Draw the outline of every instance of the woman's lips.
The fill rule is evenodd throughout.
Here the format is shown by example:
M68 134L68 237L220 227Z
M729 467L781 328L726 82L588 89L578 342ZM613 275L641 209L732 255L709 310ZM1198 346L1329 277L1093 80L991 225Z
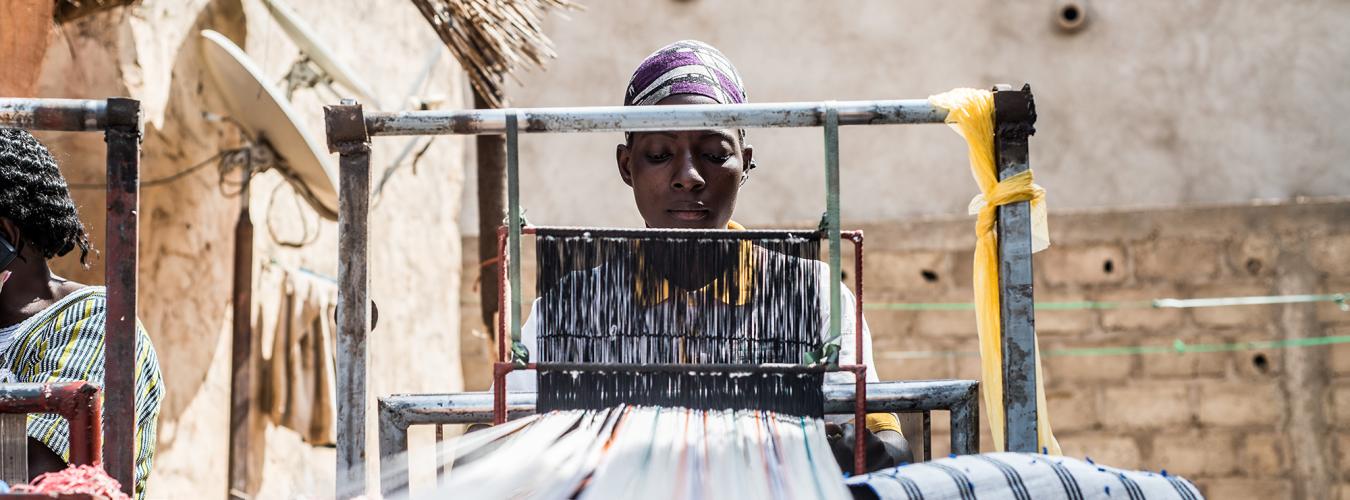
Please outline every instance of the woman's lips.
M709 211L706 209L686 209L682 210L668 210L668 212L674 218L685 221L695 221L704 219L709 215Z

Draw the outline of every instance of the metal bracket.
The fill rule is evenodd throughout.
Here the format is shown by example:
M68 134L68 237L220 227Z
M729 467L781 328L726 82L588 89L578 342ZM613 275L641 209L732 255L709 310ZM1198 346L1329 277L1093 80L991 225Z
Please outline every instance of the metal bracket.
M324 106L327 135L327 145L330 153L349 154L369 151L369 135L367 131L362 106L353 99L342 99L339 105Z

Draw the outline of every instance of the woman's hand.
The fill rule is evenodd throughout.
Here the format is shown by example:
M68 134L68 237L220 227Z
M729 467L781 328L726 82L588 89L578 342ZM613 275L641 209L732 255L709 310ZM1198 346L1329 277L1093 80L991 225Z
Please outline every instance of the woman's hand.
M885 430L875 433L864 428L863 444L864 448L865 467L868 472L912 462L912 453L905 438L899 433L891 430ZM839 424L826 423L826 434L836 460L843 471L853 473L854 467L855 425L851 423Z

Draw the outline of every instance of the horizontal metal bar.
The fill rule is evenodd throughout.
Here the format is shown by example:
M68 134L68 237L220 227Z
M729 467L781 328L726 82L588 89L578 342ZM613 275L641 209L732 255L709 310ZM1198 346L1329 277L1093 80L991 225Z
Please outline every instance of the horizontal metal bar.
M0 128L18 128L30 130L61 131L102 131L107 125L107 101L101 100L6 98L0 98Z
M505 133L507 113L519 113L521 133L642 131L729 128L817 127L825 124L824 102L792 102L788 103L764 103L664 106L623 106L454 110L442 111L371 112L366 114L366 126L371 136L424 135L468 135ZM844 101L835 103L840 125L918 124L943 123L948 113L922 99L905 100Z
M797 238L802 239L820 239L822 235L819 230L738 230L716 229L634 228L559 227L551 226L530 226L523 229L524 234L531 234L560 237L574 237L578 236L624 238L687 238L744 240Z
M492 392L467 392L454 394L411 394L393 395L381 398L379 404L383 418L397 418L402 426L437 424L459 424L488 423L492 421ZM904 412L948 409L961 406L975 396L979 383L968 380L938 380L930 381L867 383L866 412ZM826 384L824 389L826 402L824 410L825 414L850 414L854 412L854 384ZM507 405L511 419L534 414L536 394L532 392L507 392Z
M813 366L793 364L743 364L721 363L691 364L666 364L662 363L652 364L626 363L583 363L541 362L528 365L532 369L548 371L595 372L664 373L738 374L770 374L774 373L789 374L808 374L842 370L832 370L825 366Z

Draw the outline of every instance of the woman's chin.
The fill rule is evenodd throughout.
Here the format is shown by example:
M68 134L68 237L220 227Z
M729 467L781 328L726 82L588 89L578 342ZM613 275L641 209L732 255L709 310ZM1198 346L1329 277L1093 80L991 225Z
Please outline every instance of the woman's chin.
M648 222L648 227L653 228L676 229L726 229L726 224L718 224L715 218L711 217L707 217L692 220L680 218L666 217L654 224Z

